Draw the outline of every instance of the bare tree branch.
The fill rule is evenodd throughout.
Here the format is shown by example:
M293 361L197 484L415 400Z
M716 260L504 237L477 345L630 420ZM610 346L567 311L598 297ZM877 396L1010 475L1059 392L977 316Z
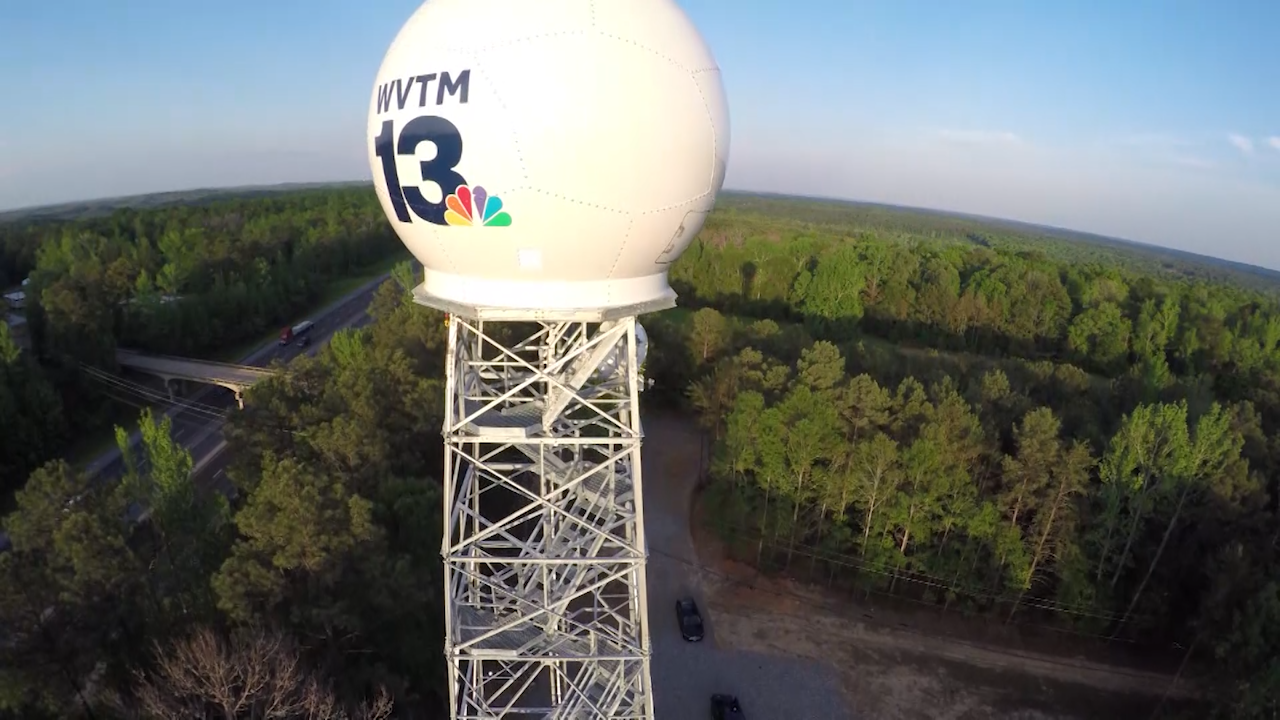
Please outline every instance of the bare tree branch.
M379 688L376 700L348 709L326 684L303 669L297 646L281 633L257 629L238 632L228 641L211 629L203 628L165 647L157 646L155 667L149 672L136 672L137 680L130 698L116 698L113 702L126 717L153 720L381 720L390 719L394 703L385 688Z

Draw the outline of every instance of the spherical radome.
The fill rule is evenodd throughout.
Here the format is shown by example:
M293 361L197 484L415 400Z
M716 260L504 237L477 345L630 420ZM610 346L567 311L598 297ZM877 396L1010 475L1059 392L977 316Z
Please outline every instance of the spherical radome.
M728 108L718 66L697 30L673 0L427 0L406 23L385 56L372 92L368 131L368 151L377 194L398 236L426 268L426 293L463 305L513 308L589 309L627 306L672 298L666 271L700 229L723 183L729 148Z

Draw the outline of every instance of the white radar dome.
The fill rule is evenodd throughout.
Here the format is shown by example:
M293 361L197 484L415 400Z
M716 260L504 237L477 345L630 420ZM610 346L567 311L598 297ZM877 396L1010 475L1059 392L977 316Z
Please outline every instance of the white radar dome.
M427 0L408 21L385 54L369 104L368 151L377 194L397 234L426 269L421 293L453 305L512 309L606 309L674 302L667 280L668 267L685 250L711 210L724 180L729 145L728 109L719 68L697 30L673 0Z

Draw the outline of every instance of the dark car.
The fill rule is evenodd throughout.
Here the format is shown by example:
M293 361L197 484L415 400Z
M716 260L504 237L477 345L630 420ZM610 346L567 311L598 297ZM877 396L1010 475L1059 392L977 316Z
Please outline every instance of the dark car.
M713 694L711 697L711 714L713 720L745 720L746 717L737 698L735 696L724 694Z
M703 622L696 604L692 598L684 598L676 601L676 613L682 636L687 641L696 642L703 640Z
M310 336L304 336L299 339L298 343L300 347L305 347L309 346L310 342Z

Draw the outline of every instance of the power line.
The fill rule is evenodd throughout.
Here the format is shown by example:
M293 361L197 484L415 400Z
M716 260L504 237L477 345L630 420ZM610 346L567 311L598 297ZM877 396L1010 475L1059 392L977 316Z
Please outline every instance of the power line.
M996 594L985 588L956 584L954 579L948 580L920 570L904 570L901 566L871 563L865 559L848 554L825 550L789 543L790 552L855 569L883 575L891 575L897 579L968 595L973 597L1007 603L1020 607L1024 606L1111 621L1123 619L1121 614L1109 611L1099 612L1092 606L1086 603L1070 603L1043 598L1026 598L1016 599L1010 596ZM756 529L743 526L729 526L729 530L754 542L761 541ZM768 547L786 550L775 542L770 542ZM1129 615L1133 620L1146 619L1144 615ZM700 467L699 472L702 478L706 477L704 468ZM700 466L705 461L700 457Z
M1013 596L997 594L987 589L964 585L920 571L907 570L884 563L874 563L847 554L818 549L796 544L780 545L776 540L763 543L772 550L785 551L789 548L792 553L817 560L885 576L893 576L900 580L926 586L965 594L978 599L987 599L1000 602L1111 621L1120 619L1120 614L1108 611L1100 613L1085 603L1069 603L1041 598L1024 598L1019 601ZM731 525L726 528L750 542L761 542L761 538L754 529ZM1130 616L1140 618L1146 616Z
M144 385L113 375L95 367L82 364L82 368L92 377L102 382L120 387L132 393L148 399L157 400L161 402L183 408L214 415L222 415L223 411L216 407L189 400L179 401L171 399L169 395Z
M147 406L156 403L171 405L180 409L184 412L189 412L213 421L225 421L227 417L226 413L219 408L192 401L175 401L166 395L146 386L128 381L87 365L83 365L87 375L108 387L131 394L144 400ZM129 404L137 404L129 400Z
M1010 624L1016 627L1036 628L1063 634L1070 634L1088 638L1122 642L1132 645L1139 645L1136 641L1120 638L1113 639L1108 636L1033 622L1019 621ZM664 552L654 552L711 574L740 584L743 582L696 562ZM893 599L906 601L936 610L937 604L867 588L867 592ZM1080 610L1070 614L1110 621L1118 617L1113 613L1096 613ZM974 593L975 596L982 596L1003 603L1014 604L1014 599L1007 596L1001 596L990 593ZM1032 608L1045 609L1055 612L1063 612L1046 604L1023 601L1018 606ZM820 560L825 559L802 548L793 550L793 554ZM892 576L891 572L868 567L867 571L884 576ZM809 602L813 602L805 596L793 593L785 593L789 596ZM907 575L899 575L897 579L909 582L920 582ZM956 588L930 582L930 586L954 591ZM780 546L774 543L764 543L772 551L782 550Z
M790 590L761 587L750 581L735 577L709 567L702 563L660 550L651 549L649 554L660 556L741 587L748 587L759 592L792 599L803 605L837 613L848 609L834 603L824 602ZM1083 665L1045 655L1032 655L1002 648L996 648L953 637L945 637L946 641L972 648L1001 654L1008 657L1035 661L1078 670L1099 670L1097 666ZM1151 677L1154 673L1127 669L1115 666L1105 666L1108 673L1139 679ZM923 637L932 637L925 633L901 624L892 626L864 613L863 617L867 617L876 624L898 631L903 631ZM1109 638L1103 635L1073 632L1033 623L1014 623L1015 626L1038 627L1104 640ZM934 605L911 599L872 591L890 598L905 600L937 609ZM771 612L779 613L800 619L806 619L801 614L772 608ZM1132 644L1131 640L1121 640Z

